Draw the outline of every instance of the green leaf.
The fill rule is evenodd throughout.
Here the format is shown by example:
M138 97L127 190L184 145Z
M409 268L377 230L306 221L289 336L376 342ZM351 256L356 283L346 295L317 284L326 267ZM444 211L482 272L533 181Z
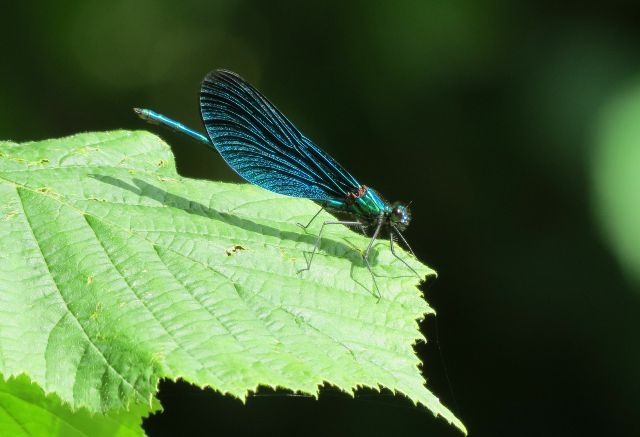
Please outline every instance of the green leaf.
M141 428L141 418L147 415L151 410L148 406L138 405L130 411L110 415L92 414L85 410L73 411L67 406L63 404L55 394L45 395L42 389L33 383L24 375L5 381L0 374L0 428L2 435L16 437L24 436L97 437L107 436L128 437L145 436Z
M118 131L82 134L63 139L21 144L0 143L0 372L7 376L24 373L48 392L53 392L72 407L107 413L127 408L134 403L150 403L160 378L179 378L242 398L261 385L315 394L325 382L350 392L360 386L383 387L400 392L464 430L462 423L425 387L412 344L422 339L416 320L431 312L416 286L420 280L389 252L388 241L378 241L370 257L383 298L378 302L372 291L372 280L360 254L370 240L341 226L328 226L310 272L297 273L305 264L305 252L311 251L321 222L331 217L323 213L306 233L295 222L306 222L319 208L311 201L280 196L251 185L219 183L181 178L177 173L169 147L150 133ZM400 255L425 277L435 272L401 251Z

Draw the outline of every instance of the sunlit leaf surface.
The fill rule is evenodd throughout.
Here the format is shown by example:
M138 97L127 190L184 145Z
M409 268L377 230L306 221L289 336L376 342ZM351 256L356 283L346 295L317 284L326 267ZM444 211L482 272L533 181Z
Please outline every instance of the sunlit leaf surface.
M225 184L178 177L169 147L158 138L145 132L88 133L61 139L22 144L0 143L0 372L7 377L24 373L48 393L54 393L72 408L84 407L92 412L108 413L125 409L134 404L150 404L160 378L178 378L242 398L261 385L315 394L325 382L350 392L359 386L384 387L400 392L464 430L462 423L426 388L412 344L422 339L416 321L431 311L416 286L419 281L388 249L388 241L380 240L372 253L372 263L383 298L378 302L372 291L372 280L360 256L369 239L340 226L329 227L310 271L299 273L325 214L306 232L296 225L316 214L318 206L308 200L283 197L247 184ZM402 252L414 268L425 276L434 272Z

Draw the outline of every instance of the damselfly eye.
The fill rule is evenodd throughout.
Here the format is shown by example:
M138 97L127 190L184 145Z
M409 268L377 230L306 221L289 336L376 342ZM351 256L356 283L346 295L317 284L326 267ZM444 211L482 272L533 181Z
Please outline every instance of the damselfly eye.
M391 219L395 222L402 222L406 219L407 215L407 211L405 206L401 205L394 205L391 211Z
M390 213L390 221L394 224L400 229L404 229L407 225L408 226L411 219L410 213L406 205L399 203L397 203L392 206Z

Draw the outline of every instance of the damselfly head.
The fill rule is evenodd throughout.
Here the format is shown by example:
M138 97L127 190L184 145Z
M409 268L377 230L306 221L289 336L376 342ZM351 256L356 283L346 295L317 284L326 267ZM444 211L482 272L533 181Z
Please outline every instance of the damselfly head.
M411 214L408 206L401 203L397 202L392 205L391 210L389 214L389 218L392 224L400 230L404 230L410 223L411 218Z

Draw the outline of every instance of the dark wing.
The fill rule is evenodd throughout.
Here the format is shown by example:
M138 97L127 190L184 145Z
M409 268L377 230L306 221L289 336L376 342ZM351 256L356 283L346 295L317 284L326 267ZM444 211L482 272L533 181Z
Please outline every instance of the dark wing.
M208 74L202 83L200 95L201 115L209 137L215 147L232 169L249 182L271 191L288 196L303 197L321 201L343 201L349 192L355 192L360 185L357 180L341 167L336 161L301 134L289 120L259 92L235 73L223 70L217 70Z

